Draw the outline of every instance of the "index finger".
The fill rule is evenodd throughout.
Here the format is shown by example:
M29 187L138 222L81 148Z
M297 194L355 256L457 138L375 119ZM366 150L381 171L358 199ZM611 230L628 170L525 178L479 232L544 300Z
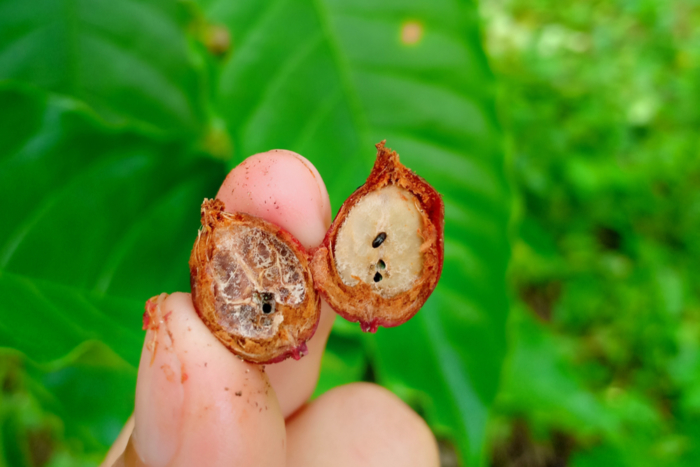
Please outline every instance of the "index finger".
M305 158L293 152L285 150L271 150L248 158L229 173L216 196L224 202L227 211L248 213L274 223L291 233L307 248L317 247L323 239L331 221L330 201L324 182L315 167ZM299 361L289 360L268 366L266 370L271 384L277 395L281 410L285 418L293 413L311 396L318 380L321 357L336 314L322 301L321 319L316 333L308 343L308 354Z

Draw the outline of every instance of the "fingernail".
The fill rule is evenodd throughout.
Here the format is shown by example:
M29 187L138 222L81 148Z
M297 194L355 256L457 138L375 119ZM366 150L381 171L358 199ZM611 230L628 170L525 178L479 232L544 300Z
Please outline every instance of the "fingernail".
M163 302L168 295L162 294L147 301L144 317L144 327L148 329L142 353L137 382L135 412L135 426L132 440L137 454L143 462L151 467L165 466L173 459L180 444L184 394L182 365L175 351L168 327L170 312L163 307Z

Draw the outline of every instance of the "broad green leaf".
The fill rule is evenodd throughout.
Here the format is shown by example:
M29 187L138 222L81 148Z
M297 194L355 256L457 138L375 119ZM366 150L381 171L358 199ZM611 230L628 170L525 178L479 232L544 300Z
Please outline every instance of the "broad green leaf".
M390 1L386 2L323 0L274 0L261 5L253 1L200 0L210 20L227 25L235 48L224 63L218 89L218 109L229 126L239 158L276 147L294 150L312 160L324 178L335 208L367 177L375 155L373 145L383 139L400 154L403 162L436 186L446 201L446 262L442 281L429 305L412 321L398 329L382 330L367 344L373 349L378 379L396 390L400 384L425 403L432 425L455 436L464 464L476 465L482 462L486 419L498 385L498 377L505 350L505 270L510 251L506 233L510 201L504 173L500 130L494 113L493 81L480 44L474 5L467 2Z
M355 382L362 381L366 376L368 364L366 355L362 345L361 332L347 321L340 319L336 319L332 332L332 336L328 341L321 363L321 376L312 397L317 397L334 387Z
M22 275L0 272L0 293L7 299L0 309L3 317L0 327L0 346L20 349L38 361L48 361L68 353L81 342L92 339L100 339L131 363L138 362L143 336L139 323L139 314L144 304L137 300L121 299L91 292L79 287L69 287L50 281L45 281Z
M324 177L336 207L365 179L375 153L373 145L384 139L404 157L429 161L437 153L460 164L452 178L473 181L475 190L488 186L489 176L483 172L501 164L498 129L493 112L492 82L478 38L474 8L471 4L457 5L451 2L383 2L381 6L369 1L344 2L340 1L278 0L267 2L264 8L252 1L201 0L210 19L228 25L234 46L231 56L224 64L218 91L218 106L229 125L240 159L256 152L276 148L294 150L313 160ZM411 35L411 31L418 35L417 43L402 43L402 34ZM465 161L464 153L468 150L475 156Z
M78 438L90 442L90 448L98 451L109 447L122 429L124 422L133 411L137 369L116 355L106 346L98 342L89 342L78 348L63 360L44 366L33 365L30 369L30 374L34 380L33 390L44 405L65 420L66 436Z
M219 164L190 157L173 142L152 140L132 130L109 127L72 101L7 87L0 89L0 184L6 194L0 200L0 210L7 221L0 226L0 288L5 299L0 307L0 346L13 346L37 361L57 359L85 340L100 339L133 366L137 363L142 337L140 318L145 300L159 293L189 289L188 257L192 242L196 235L201 199L214 193L222 168Z
M203 78L191 53L184 33L188 20L180 3L167 0L129 0L123 1L95 0L0 0L0 79L11 79L33 84L48 90L83 100L104 116L116 121L136 121L167 130L197 131L203 122L205 114Z
M0 465L24 466L45 465L66 465L61 459L70 459L70 465L75 465L78 457L88 465L98 466L106 451L121 430L125 420L133 410L136 369L117 356L102 343L90 342L80 346L64 358L42 365L35 364L15 350L3 349L0 353L0 379L3 389L3 396L0 400L0 426L6 427L0 451ZM2 463L3 457L7 464Z
M510 318L511 351L508 356L504 370L503 384L499 396L499 411L514 414L526 413L533 425L553 425L558 428L575 429L583 436L599 435L601 433L613 433L621 427L614 415L582 382L572 361L574 358L570 343L558 336L551 334L551 330L536 321L526 309L516 305ZM532 374L537 374L537 378L530 378Z

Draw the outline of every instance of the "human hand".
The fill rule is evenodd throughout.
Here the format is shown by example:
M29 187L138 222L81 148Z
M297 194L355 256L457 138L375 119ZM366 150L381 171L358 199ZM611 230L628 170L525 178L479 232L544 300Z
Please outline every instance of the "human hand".
M103 466L289 466L439 466L436 441L424 421L392 393L374 384L358 383L338 387L307 403L317 383L321 357L336 314L323 301L319 327L308 345L309 353L299 361L289 360L264 367L242 361L223 346L197 316L189 294L177 293L169 296L163 295L150 302L154 321L147 331L138 373L135 411L104 461ZM217 195L225 204L228 211L241 211L266 219L288 230L307 248L320 244L331 221L330 205L325 185L314 166L300 155L287 151L275 150L248 158L228 175Z

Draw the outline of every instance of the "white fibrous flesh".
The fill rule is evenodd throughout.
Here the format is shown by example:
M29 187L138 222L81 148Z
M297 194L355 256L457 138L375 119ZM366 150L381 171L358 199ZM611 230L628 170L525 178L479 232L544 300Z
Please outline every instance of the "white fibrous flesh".
M259 228L243 226L238 226L232 231L217 231L215 241L218 246L210 267L213 280L214 294L216 298L216 311L219 316L219 322L227 331L244 337L255 338L271 338L277 333L279 326L283 321L283 313L275 308L277 304L294 306L303 303L305 296L305 285L302 265L291 249L273 235Z
M423 254L421 253L423 220L418 201L414 195L403 189L393 185L383 188L365 195L349 212L337 235L334 252L337 270L344 284L351 286L357 285L360 280L370 285L383 297L390 298L410 289L421 273L423 264Z

